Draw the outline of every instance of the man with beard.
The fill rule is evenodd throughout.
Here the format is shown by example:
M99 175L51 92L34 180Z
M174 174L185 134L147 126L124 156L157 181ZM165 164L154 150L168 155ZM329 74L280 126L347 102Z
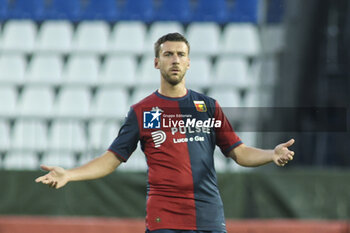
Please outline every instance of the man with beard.
M105 176L113 172L122 162L126 162L136 148L139 141L147 159L148 169L146 232L153 233L208 232L226 232L223 206L217 186L213 155L216 144L220 148L224 155L233 159L242 166L253 167L273 162L279 166L283 166L289 161L293 159L294 153L287 148L294 143L294 139L278 145L272 150L264 150L244 145L240 139L235 133L216 100L186 88L185 83L185 75L190 66L189 52L190 46L187 40L180 33L170 33L158 39L155 45L155 57L154 62L155 68L160 70L160 88L150 95L131 107L127 117L116 138L106 152L99 157L80 167L68 170L59 167L41 166L50 173L36 179L36 182L41 182L55 188L61 188L68 182L95 179Z

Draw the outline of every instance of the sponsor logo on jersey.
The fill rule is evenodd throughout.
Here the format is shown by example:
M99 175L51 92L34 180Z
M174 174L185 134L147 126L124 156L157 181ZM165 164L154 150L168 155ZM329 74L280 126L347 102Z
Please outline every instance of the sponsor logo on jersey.
M157 129L161 128L161 114L164 111L157 107L153 107L151 111L144 111L143 114L143 128L146 129Z
M203 127L216 128L220 128L222 124L221 120L218 120L214 118L209 118L206 120L198 120L195 118L191 118L193 119L188 118L184 120L173 120L170 118L167 119L163 118L163 122L162 126L165 128L171 128L176 127L174 128L185 127L193 127L191 128L198 127Z
M176 138L170 139L173 143L194 142L198 142L205 141L205 136L196 134L210 134L213 128L219 128L223 125L221 121L214 118L200 119L193 118L191 114L183 114L177 113L177 114L165 112L158 107L153 107L151 111L143 111L143 129L155 129L156 131L151 132L151 136L153 140L154 144L156 148L161 146L167 138L166 132L170 132L172 136L179 133L187 136L183 138ZM196 106L197 111L208 111L204 101L193 101L198 102Z
M200 112L206 112L207 110L207 109L206 105L204 101L193 101L197 111Z
M155 145L155 147L160 147L160 146L166 139L166 133L164 131L160 130L156 131L154 131L151 133L153 141Z

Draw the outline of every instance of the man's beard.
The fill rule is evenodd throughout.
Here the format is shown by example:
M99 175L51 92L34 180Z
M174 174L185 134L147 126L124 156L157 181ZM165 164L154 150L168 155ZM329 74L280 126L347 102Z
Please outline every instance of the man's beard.
M163 72L165 73L161 72L163 78L170 84L174 86L175 86L180 83L183 79L185 75L185 73L181 74L179 74L178 78L172 78L171 75L167 74L169 73Z

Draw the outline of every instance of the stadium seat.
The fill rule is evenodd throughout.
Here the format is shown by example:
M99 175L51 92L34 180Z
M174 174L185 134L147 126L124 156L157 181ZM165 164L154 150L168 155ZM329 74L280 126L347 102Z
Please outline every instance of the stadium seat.
M98 82L100 86L115 84L122 86L131 86L135 85L137 64L136 59L132 56L123 56L111 55L106 58L102 66Z
M154 55L144 56L139 66L139 67L137 75L138 79L137 79L139 84L148 86L155 87L159 86L160 80L160 71L154 67Z
M200 88L207 87L209 84L211 73L211 63L209 59L203 56L199 57L194 57L192 58L190 63L190 67L186 74L186 85L187 83L189 88Z
M147 35L145 44L145 48L144 50L147 55L154 55L154 43L162 36L169 33L177 32L183 34L184 30L183 31L183 27L180 23L176 22L154 22L151 26L148 34Z
M21 97L18 104L18 110L21 116L41 118L50 117L52 116L54 99L54 93L52 88L48 87L34 86L35 87L27 86L22 93Z
M6 170L35 170L39 169L39 160L37 155L33 152L23 151L25 152L16 152L12 151L12 152L7 153L4 159L3 168Z
M59 0L50 0L48 5L46 6L45 11L45 19L52 20L67 20L75 22L79 20L79 16L81 9L81 7L80 0L63 0L65 1Z
M240 131L239 136L244 143L245 144L249 146L255 147L258 146L257 143L257 132L241 132Z
M0 116L11 117L16 115L17 113L17 105L16 107L17 101L17 92L15 88L14 87L0 86Z
M40 54L34 56L28 66L27 73L26 71L25 78L27 85L33 84L44 85L54 85L61 84L62 80L63 59L58 55Z
M254 88L249 90L246 93L243 101L244 107L273 107L273 89L263 89L259 88L259 89Z
M58 166L68 169L75 167L77 162L74 153L66 152L68 151L63 152L57 151L52 151L50 152L44 153L43 157L42 158L41 163L47 165Z
M217 60L213 77L212 82L213 85L222 86L228 86L228 85L240 88L247 88L250 84L250 80L248 74L248 64L245 58L237 57L222 57Z
M259 55L260 51L260 41L259 34L257 29L254 25L242 23L243 24L230 23L225 26L222 36L221 51L222 54L232 54L246 56L255 56Z
M145 36L146 34L146 27L143 22L133 21L122 21L115 24L112 30L110 38L109 45L108 49L109 53L116 53L125 55L134 54L139 55L143 53Z
M75 53L80 52L84 52L98 54L102 54L106 52L108 43L109 32L109 28L107 23L102 21L83 21L78 25L77 30L73 39L73 50Z
M229 170L229 166L232 166L231 160L224 156L221 152L219 148L216 148L216 150L214 154L214 162L215 170L217 173L226 172Z
M196 5L193 10L191 20L194 21L211 21L219 23L224 23L226 20L226 0L217 0L213 1L203 0L196 0Z
M285 12L286 2L285 0L271 0L268 2L267 13L267 22L270 24L277 24L282 22L283 21L283 17Z
M97 150L102 152L103 151L107 150L110 145L112 144L113 140L117 137L120 127L120 125L114 120L94 120L89 123L89 138L88 142L91 149Z
M273 87L276 82L278 78L279 71L278 66L278 64L275 58L276 57L267 57L258 62L261 64L257 64L259 70L257 70L258 76L258 85L264 88L265 87Z
M1 44L1 48L3 52L29 53L33 51L36 35L36 26L34 22L30 20L9 20L4 26L2 40Z
M180 22L185 23L189 22L191 10L190 5L190 1L188 0L175 0L177 1L171 0L161 0L160 5L156 10L154 17L155 22L156 21L176 21Z
M51 132L49 136L49 151L66 152L82 152L87 149L86 136L84 126L81 121L55 120L51 127Z
M228 1L227 8L227 21L230 22L246 22L257 23L258 21L259 5L261 1L257 0L235 0L233 1Z
M10 147L10 125L7 121L3 120L0 120L0 152L6 152Z
M187 31L187 38L191 46L191 54L194 55L198 54L201 55L215 55L217 54L219 49L220 31L218 24L214 23L192 23L188 26Z
M98 20L111 21L115 21L119 19L118 17L120 13L118 8L117 5L117 1L115 0L88 0L85 5L81 9L80 17L78 17L82 20Z
M217 148L214 153L216 158L220 158L223 160L226 160L227 163L225 167L225 172L228 173L236 173L251 172L252 170L252 168L248 167L244 167L237 164L234 160L226 158L222 158L224 156L219 148ZM220 173L220 170L219 171Z
M153 0L139 0L136 2L133 0L124 0L123 3L124 3L121 9L120 19L123 20L134 20L146 22L151 22L153 19L154 9Z
M44 21L39 32L38 33L38 37L36 43L36 52L40 51L41 52L53 53L66 54L71 51L71 46L73 35L73 28L72 24L68 21L63 21L57 20L59 21Z
M147 170L147 165L145 156L143 152L141 150L139 145L126 163L122 163L118 168L118 171L133 172L139 172L141 171L146 172Z
M99 61L97 56L91 55L72 55L67 62L66 66L63 71L62 78L63 83L68 84L91 85L95 85L97 82L99 71Z
M84 152L85 153L80 154L76 160L76 164L75 167L84 165L86 164L95 158L102 154L106 151L106 148L105 148L102 150L95 149L91 149L91 145L89 144L90 147L89 147L88 151Z
M262 28L261 33L262 49L262 53L267 54L271 54L271 55L280 53L283 49L285 46L285 28L284 28L280 25L269 25L267 26ZM273 43L270 42L273 41Z
M154 87L141 87L135 88L135 89L132 95L129 100L129 105L135 104L136 103L140 101L146 97L150 95L156 91L158 87L156 86Z
M6 19L26 19L39 20L43 20L44 18L44 4L45 4L43 0L11 0L10 2L9 0L7 4L8 10ZM2 7L6 7L6 3Z
M104 87L98 89L92 104L90 116L93 116L101 119L105 118L109 119L118 118L122 119L126 116L128 109L128 94L125 89L117 88Z
M260 99L259 93L258 95L257 90L249 90L245 95L243 99L243 105L246 107L254 107L252 108L258 107L263 107L261 106L260 106L260 102L259 97Z
M89 116L90 100L90 93L88 88L80 87L65 87L61 89L61 90L57 98L56 106L54 107L56 116L62 117L85 118Z
M44 151L47 146L47 128L44 121L34 120L17 120L14 126L13 135L11 141L11 145L12 151Z
M26 67L26 61L24 56L18 55L2 55L0 58L0 83L3 84L22 84L24 80L24 75Z
M8 17L8 0L0 0L0 6L3 6L0 9L0 21L6 20Z
M242 105L239 94L235 89L228 87L226 88L211 88L208 93L209 96L217 100L220 106L223 107L241 107Z

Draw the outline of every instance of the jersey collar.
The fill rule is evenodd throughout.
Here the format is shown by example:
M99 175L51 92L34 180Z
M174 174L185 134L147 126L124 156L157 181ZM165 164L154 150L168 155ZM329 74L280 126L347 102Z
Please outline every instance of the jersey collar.
M163 99L174 101L179 101L187 98L190 94L190 91L192 90L186 89L186 94L184 96L180 97L171 97L165 96L159 93L159 91L157 90L154 92L157 96Z

